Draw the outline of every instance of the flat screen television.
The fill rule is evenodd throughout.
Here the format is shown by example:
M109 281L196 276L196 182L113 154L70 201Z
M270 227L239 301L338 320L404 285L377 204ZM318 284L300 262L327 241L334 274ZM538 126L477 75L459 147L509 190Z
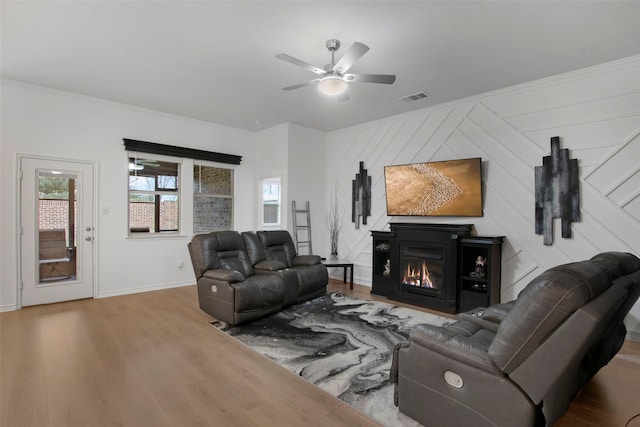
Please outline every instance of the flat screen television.
M384 166L387 215L392 216L452 216L479 217L483 216L482 199L482 181L481 158L464 159L399 165Z

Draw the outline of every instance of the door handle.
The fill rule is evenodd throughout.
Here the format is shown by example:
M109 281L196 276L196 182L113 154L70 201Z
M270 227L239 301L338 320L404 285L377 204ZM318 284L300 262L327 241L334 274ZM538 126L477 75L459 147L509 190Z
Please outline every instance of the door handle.
M85 239L86 241L90 241L94 239L93 238L92 236L86 236Z

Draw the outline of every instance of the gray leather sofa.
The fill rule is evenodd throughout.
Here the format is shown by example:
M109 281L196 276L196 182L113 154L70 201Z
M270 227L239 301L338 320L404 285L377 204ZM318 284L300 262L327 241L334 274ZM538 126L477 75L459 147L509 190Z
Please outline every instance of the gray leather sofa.
M579 391L620 349L627 333L623 320L640 295L640 259L629 253L607 252L595 256L590 260L562 265L549 269L529 283L516 300L459 314L455 322L443 327L421 325L411 330L409 341L398 344L394 352L391 380L395 384L396 400L399 410L426 426L514 426L521 427L545 425L551 426L564 414Z
M290 271L296 275L297 290L295 304L317 297L326 293L326 286L317 286L322 283L326 285L328 281L328 274L327 269L321 262L321 258L316 255L298 255L290 233L284 230L269 231L243 232L243 236L249 257L256 270L260 273L267 274L271 271Z
M266 243L282 242L278 245L262 246L262 241L257 233L251 232L239 233L235 231L220 231L194 236L188 246L197 283L199 303L201 309L217 319L226 323L235 325L266 316L289 306L325 294L328 281L328 273L319 256L311 255L297 256L291 237L287 231L269 232L275 234L270 238L265 238ZM287 236L290 244L285 242Z

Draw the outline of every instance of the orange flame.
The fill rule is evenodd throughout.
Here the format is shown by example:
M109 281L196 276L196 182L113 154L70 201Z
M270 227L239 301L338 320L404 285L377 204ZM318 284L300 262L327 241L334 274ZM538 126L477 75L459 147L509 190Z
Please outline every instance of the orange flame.
M403 283L414 286L429 288L434 288L436 287L430 275L427 265L427 261L423 261L420 267L416 268L411 265L407 262L407 267L403 279Z

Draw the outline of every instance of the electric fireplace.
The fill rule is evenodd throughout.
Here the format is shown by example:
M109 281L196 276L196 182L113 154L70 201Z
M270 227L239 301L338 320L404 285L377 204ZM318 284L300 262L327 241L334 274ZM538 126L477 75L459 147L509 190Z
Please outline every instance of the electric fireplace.
M455 313L457 309L458 288L457 284L458 258L458 237L469 236L471 231L472 225L429 224L411 223L390 223L389 252L390 267L389 283L393 287L387 295L391 299L446 312Z

